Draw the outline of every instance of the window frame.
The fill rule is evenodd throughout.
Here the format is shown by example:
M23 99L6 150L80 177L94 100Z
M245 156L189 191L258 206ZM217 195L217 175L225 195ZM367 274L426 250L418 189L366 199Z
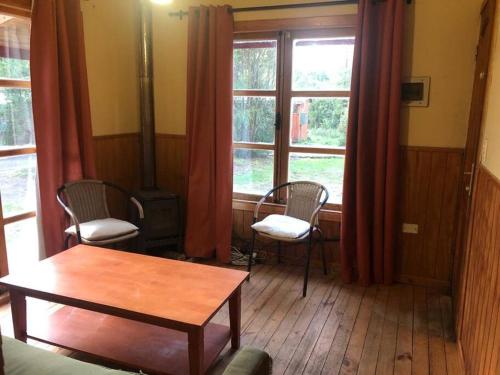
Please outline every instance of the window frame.
M281 56L282 51L281 32L277 31L271 31L269 32L261 32L253 33L235 34L234 41L269 40L276 40L277 44L276 79L276 83L275 90L233 90L233 97L244 96L249 96L270 97L275 98L275 117L281 107L282 95L282 91L280 85L282 75ZM274 144L270 144L246 142L233 142L233 150L239 149L262 150L274 151L273 180L273 186L277 186L278 177L277 172L277 161L276 157L279 147L279 131L275 126L274 135ZM233 192L233 198L252 201L260 199L262 196L247 193L237 192ZM267 200L272 202L272 197Z
M1 199L0 193L0 277L9 274L5 233L5 226L14 223L36 217L36 210L23 212L10 216L4 217ZM20 8L24 5L31 4L31 0L18 0L16 1L4 1L0 3L0 12L4 14L9 14L18 18L25 18L30 19L30 13L28 9ZM31 146L14 146L3 149L0 149L0 158L24 155L32 154L36 154L36 145ZM0 88L29 89L31 92L31 80L0 78ZM16 8L10 8L11 5Z
M279 128L275 128L275 141L273 145L252 143L233 142L233 149L265 149L274 151L273 187L287 182L289 158L290 153L341 155L345 155L345 148L313 146L295 146L290 143L290 115L292 98L299 97L319 98L323 97L340 98L350 98L350 90L326 91L322 90L292 91L292 63L293 43L294 39L330 37L355 37L355 24L345 25L353 22L351 18L346 17L342 26L316 27L309 22L304 22L305 27L298 27L294 21L291 27L264 32L248 32L248 27L242 32L234 32L234 41L246 40L273 39L277 40L277 65L276 90L273 94L276 98L276 113L281 119ZM257 202L263 196L249 193L233 192L233 200ZM255 90L233 90L233 96L242 96L242 94L257 93L261 96L269 96L264 94L271 92ZM269 198L268 202L278 204L286 204L286 192L282 191L277 196ZM324 210L341 211L342 205L335 203L326 203Z
M32 0L0 0L0 12L14 16L18 17L31 18Z
M0 158L24 155L31 154L36 154L36 146L23 146L21 147L13 146L8 148L0 150ZM21 89L31 89L31 80L14 79L10 79L2 78L0 81L0 89L8 88ZM2 212L0 215L1 226L13 223L18 221L23 220L36 216L36 211L29 211L7 217L4 217Z

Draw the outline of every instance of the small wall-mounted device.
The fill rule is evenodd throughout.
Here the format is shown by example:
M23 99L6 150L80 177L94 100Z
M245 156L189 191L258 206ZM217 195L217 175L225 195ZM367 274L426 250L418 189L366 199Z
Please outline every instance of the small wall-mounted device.
M419 232L419 228L418 224L415 224L403 223L402 227L402 231L403 233L412 234L418 234Z
M422 107L428 107L429 105L430 81L430 77L411 77L403 79L402 88L402 103L407 106Z

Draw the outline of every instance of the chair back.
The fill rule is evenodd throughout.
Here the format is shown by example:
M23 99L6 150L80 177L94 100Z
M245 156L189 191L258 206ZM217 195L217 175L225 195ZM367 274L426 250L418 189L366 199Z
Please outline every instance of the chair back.
M80 180L65 184L63 191L69 207L73 212L80 223L87 222L93 220L108 218L110 217L106 196L106 188L104 182L97 180Z
M309 222L311 221L313 215L325 202L328 196L326 188L322 185L314 182L306 181L289 182L288 189L288 197L285 211L285 215L289 216ZM326 195L324 202L320 201L323 194L324 191Z

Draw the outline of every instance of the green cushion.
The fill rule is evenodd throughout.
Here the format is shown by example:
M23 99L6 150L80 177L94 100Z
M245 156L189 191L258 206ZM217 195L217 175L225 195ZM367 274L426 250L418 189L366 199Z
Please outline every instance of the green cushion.
M3 342L2 346L5 365L4 369L6 375L70 375L123 375L132 373L121 371L108 369L97 365L87 363L45 350L28 345L20 341L4 336L2 336Z
M231 362L224 371L223 375L266 375L271 374L271 359L267 353L259 349L248 347L244 347L238 351L238 352Z
M5 374L8 375L82 375L118 375L133 374L129 372L108 369L97 365L87 363L68 357L28 345L20 341L4 336L2 336L3 342L2 348L5 364ZM223 375L267 375L271 373L271 360L268 354L258 349L247 347L240 349L234 358L225 370Z

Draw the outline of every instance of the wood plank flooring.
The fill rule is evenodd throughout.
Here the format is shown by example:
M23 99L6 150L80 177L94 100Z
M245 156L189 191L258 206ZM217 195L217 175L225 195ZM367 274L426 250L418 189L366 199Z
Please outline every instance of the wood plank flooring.
M253 270L251 280L244 284L242 294L242 345L250 345L267 351L273 359L273 374L440 374L459 375L464 373L461 365L452 327L451 300L431 289L406 285L361 287L354 285L343 285L335 276L324 276L317 271L312 273L307 297L301 298L303 268L286 265L257 265ZM221 374L234 355L228 345L211 371L213 375ZM4 305L0 310L0 316L3 333L8 335L12 332L9 307ZM228 309L225 305L213 319L217 323L228 323ZM30 301L29 309L55 308L40 301ZM49 348L67 354L73 354L60 349ZM34 343L40 347L50 348L44 344Z

